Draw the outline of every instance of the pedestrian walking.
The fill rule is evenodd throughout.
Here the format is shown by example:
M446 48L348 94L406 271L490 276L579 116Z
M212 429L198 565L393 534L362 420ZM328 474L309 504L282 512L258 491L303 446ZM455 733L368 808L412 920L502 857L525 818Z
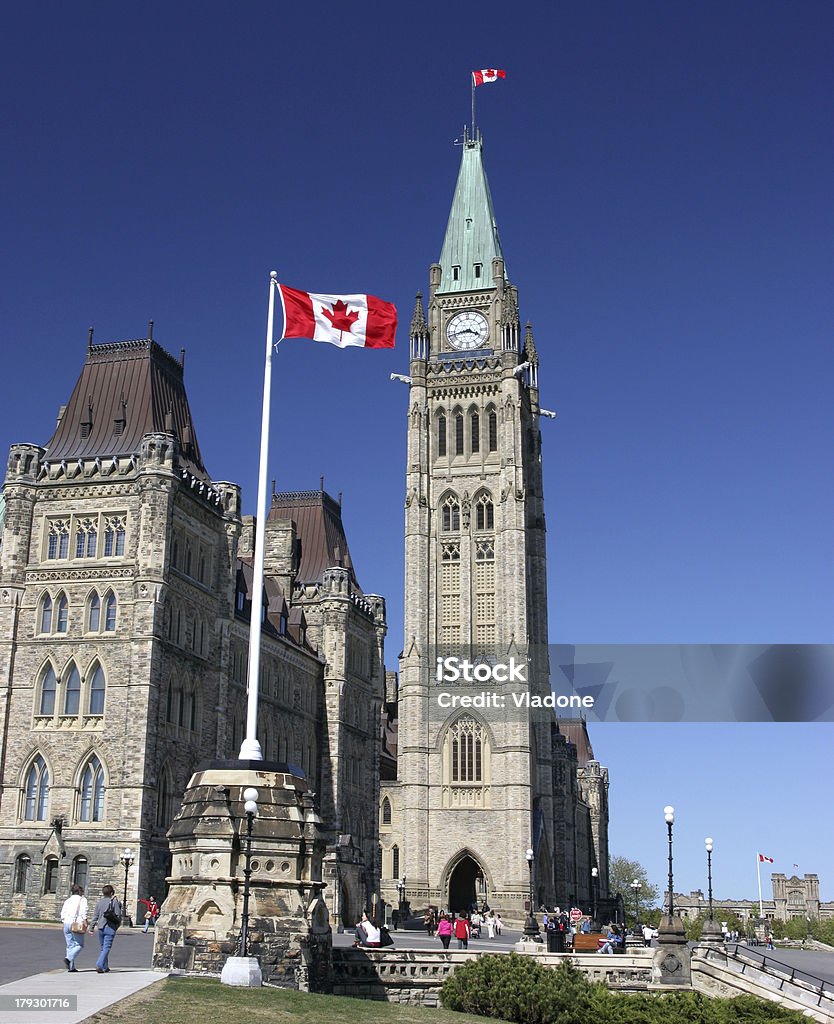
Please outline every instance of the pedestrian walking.
M84 941L88 926L88 902L84 895L84 891L82 887L76 884L71 887L71 895L63 904L60 915L64 933L66 949L64 961L68 972L73 973L77 972L75 962L84 945Z
M465 916L458 916L454 923L454 933L458 943L458 949L467 949L470 932L469 923Z
M90 935L98 926L99 932L100 954L96 964L97 973L109 973L109 955L116 933L122 922L123 910L120 901L116 898L114 888L108 884L102 887L102 896L96 903L90 925Z
M495 928L496 934L500 937L502 933L503 927L503 922L500 913L495 915Z
M437 929L437 934L445 950L448 950L452 934L452 925L448 916L444 913L442 913L438 922Z
M485 920L489 939L494 939L495 935L495 918L493 913L491 910L486 916Z

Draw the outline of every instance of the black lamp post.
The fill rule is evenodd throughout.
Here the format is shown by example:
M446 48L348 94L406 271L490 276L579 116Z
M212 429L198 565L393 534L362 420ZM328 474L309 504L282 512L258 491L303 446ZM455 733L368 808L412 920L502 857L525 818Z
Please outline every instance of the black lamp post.
M664 811L665 822L667 824L668 836L668 915L671 919L674 915L673 880L673 836L674 808L671 806L665 806Z
M629 884L634 893L635 905L635 932L639 925L639 894L642 887L642 882L636 878Z
M705 846L707 854L708 868L708 898L709 918L710 922L714 920L713 913L712 877L711 872L711 859L713 848L713 839L708 836L705 840Z
M120 856L120 860L124 867L124 885L122 907L122 914L128 925L132 928L132 916L128 913L127 904L128 876L130 867L134 860L134 854L129 848L125 848Z
M249 909L251 868L251 848L253 828L253 823L258 811L257 801L259 796L258 790L252 788L248 788L243 791L244 803L244 809L247 821L245 851L243 904L241 922L240 957L248 957Z
M526 852L526 859L528 864L529 878L529 907L528 914L525 921L524 934L530 941L538 937L539 931L536 919L534 915L534 894L533 875L534 853L531 847Z
M597 897L596 897L598 881L598 868L595 866L591 868L591 887L592 909L592 916L590 926L591 931L595 932L598 930L597 915Z

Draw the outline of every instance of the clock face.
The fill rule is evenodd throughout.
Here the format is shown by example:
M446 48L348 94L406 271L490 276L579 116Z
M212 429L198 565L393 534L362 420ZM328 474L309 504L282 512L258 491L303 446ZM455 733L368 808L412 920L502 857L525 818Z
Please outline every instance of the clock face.
M480 348L486 343L489 333L489 326L487 320L482 314L472 311L457 313L448 323L446 330L447 338L451 346L459 350L471 350Z

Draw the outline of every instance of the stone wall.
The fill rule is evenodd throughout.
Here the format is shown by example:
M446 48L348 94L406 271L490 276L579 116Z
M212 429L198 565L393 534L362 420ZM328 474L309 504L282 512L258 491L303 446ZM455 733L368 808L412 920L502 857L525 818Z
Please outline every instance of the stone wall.
M332 954L332 994L434 1007L439 1006L439 992L444 981L461 965L490 954L478 951L423 951L334 948ZM625 992L647 991L651 980L652 950L639 950L615 957L600 957L596 955L540 954L535 957L544 966L554 968L567 957L593 982L605 982L610 988Z

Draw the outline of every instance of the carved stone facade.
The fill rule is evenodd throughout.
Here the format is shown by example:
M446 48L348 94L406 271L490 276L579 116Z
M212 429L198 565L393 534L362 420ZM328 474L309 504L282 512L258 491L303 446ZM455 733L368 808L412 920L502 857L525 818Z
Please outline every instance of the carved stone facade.
M119 854L128 847L134 858L127 875L127 907L134 917L139 896L164 897L171 864L167 834L189 779L203 760L236 757L244 730L253 521L242 517L239 486L211 479L204 467L185 393L182 364L150 339L90 346L80 378L47 445L17 444L9 452L0 523L0 914L53 920L73 881L94 892L108 882L122 895L126 878ZM289 765L315 795L334 861L349 836L352 864L341 874L343 903L357 914L377 890L378 720L384 694L385 607L382 598L361 593L350 558L338 503L320 490L274 495L268 519L261 663L259 737L267 760Z

